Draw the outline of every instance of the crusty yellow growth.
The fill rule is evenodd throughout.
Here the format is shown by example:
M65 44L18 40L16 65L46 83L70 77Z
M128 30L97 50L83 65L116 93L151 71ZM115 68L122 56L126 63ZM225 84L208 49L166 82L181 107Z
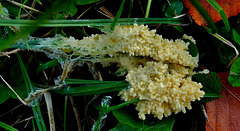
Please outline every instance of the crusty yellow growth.
M149 27L142 25L134 25L130 26L117 26L113 32L106 32L106 34L101 34L93 35L90 37L85 37L84 39L77 42L74 38L65 38L64 43L60 45L63 50L69 50L69 45L71 46L71 50L77 55L87 56L85 55L97 56L102 55L100 56L108 55L113 57L117 55L117 53L126 53L130 56L140 56L149 57L157 61L167 61L171 63L177 63L184 66L188 66L191 68L197 67L198 59L191 56L187 50L189 43L186 43L182 40L178 39L174 41L172 40L164 39L161 35L155 34L156 30L149 31Z
M128 74L126 76L126 80L130 83L131 87L129 89L119 92L119 96L124 100L127 101L139 98L141 101L137 103L136 109L139 111L139 118L145 120L145 114L152 114L162 120L163 115L167 117L173 113L186 112L186 107L191 110L191 102L200 99L205 93L199 89L203 87L202 85L191 80L191 76L194 74L193 69L198 66L198 57L192 57L187 50L189 44L180 39L175 40L175 41L162 38L162 36L157 34L155 30L149 30L148 26L140 25L133 25L131 26L117 26L113 32L107 32L104 34L98 34L86 37L82 40L77 40L72 37L69 38L57 37L57 40L62 42L55 47L53 45L50 50L61 50L65 52L72 52L73 55L80 56L81 60L101 63L105 66L108 66L112 63L119 63L119 67L128 70ZM192 37L184 35L183 38L192 40L195 43Z
M191 101L199 100L205 93L199 89L203 86L199 83L192 81L190 76L187 76L192 74L192 70L183 66L176 64L166 64L161 61L157 62L151 62L147 62L146 66L142 67L141 64L139 67L129 71L126 80L130 83L131 87L127 90L119 92L120 97L126 101L139 98L137 99L143 100L139 102L138 101L136 109L139 111L139 118L145 120L145 114L152 114L160 119L164 118L163 117L163 113L167 118L172 112L177 113L181 111L185 113L186 112L185 107L191 110Z

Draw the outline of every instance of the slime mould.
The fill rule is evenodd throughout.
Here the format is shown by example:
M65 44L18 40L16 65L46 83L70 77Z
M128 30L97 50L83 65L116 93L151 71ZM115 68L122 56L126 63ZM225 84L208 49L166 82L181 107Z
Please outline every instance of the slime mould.
M204 96L204 92L201 90L202 86L201 83L194 82L191 78L194 73L193 69L198 66L198 57L192 57L188 51L189 42L185 43L182 39L172 40L165 39L160 35L156 34L156 30L151 30L145 25L135 25L128 26L117 26L113 32L105 32L105 34L98 34L83 38L82 40L77 40L72 37L68 38L58 35L53 38L29 38L29 49L35 51L45 52L49 58L59 58L66 55L71 61L89 61L93 63L100 63L105 67L117 62L120 69L127 69L126 80L131 85L128 89L120 91L118 95L124 100L127 101L135 99L141 99L136 105L140 119L146 119L146 114L152 114L160 119L164 116L167 117L173 113L186 112L186 107L191 110L191 101L199 100ZM19 41L15 46L19 48L27 48L23 41ZM195 43L192 37L184 35L183 39L189 39Z

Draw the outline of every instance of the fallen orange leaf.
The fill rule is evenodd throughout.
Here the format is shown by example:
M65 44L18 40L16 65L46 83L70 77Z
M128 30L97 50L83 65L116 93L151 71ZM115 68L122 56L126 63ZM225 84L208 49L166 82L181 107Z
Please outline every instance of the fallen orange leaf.
M239 131L240 129L240 101L239 101L224 88L223 89L221 95L225 97L218 98L215 100L211 102L206 103L206 111L208 116L209 122L206 123L206 131ZM233 93L239 98L240 96L240 88L238 87L232 87L228 81L228 78L229 72L226 72L222 73L218 73L219 76L223 85L224 86Z
M223 9L227 17L228 18L232 16L236 16L240 11L240 4L239 0L215 0ZM195 8L191 3L189 0L182 0L182 1L185 6L185 7L189 9L188 12L198 25L202 26L207 25L203 18L201 16ZM198 0L206 10L209 14L215 23L216 22L220 20L221 20L221 16L219 14L207 1L208 0Z

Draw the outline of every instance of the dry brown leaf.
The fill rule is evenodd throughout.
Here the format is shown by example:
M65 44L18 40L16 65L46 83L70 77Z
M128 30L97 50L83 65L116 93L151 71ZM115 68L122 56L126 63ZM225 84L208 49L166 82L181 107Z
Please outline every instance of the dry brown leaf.
M240 101L239 101L224 88L223 87L222 93L220 95L225 96L220 98L219 98L211 102L206 103L206 109L209 120L210 121L206 123L206 131L236 131L240 130ZM232 87L228 81L228 78L229 72L226 72L222 73L218 73L219 76L223 85L229 90L233 93L239 98L240 96L240 88L238 87Z
M232 16L236 16L240 11L240 1L238 0L215 0L223 9L227 17L228 18ZM182 0L182 1L186 8L188 8L188 12L198 25L203 26L207 25L203 18L201 16L195 8L191 3L189 0ZM221 20L221 18L219 14L207 1L208 0L199 0L199 1L209 14L215 23L216 22L220 20Z

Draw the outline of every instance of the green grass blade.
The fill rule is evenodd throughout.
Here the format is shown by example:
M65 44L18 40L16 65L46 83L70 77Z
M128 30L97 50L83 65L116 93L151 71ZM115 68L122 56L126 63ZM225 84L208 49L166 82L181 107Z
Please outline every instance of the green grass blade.
M233 39L234 37L235 42L237 42L240 46L240 35L238 33L235 29L232 29Z
M100 123L102 118L105 113L101 111L100 113L97 121L94 128L94 131L99 131Z
M115 106L107 107L101 107L95 104L93 105L95 109L96 109L105 113L109 113L110 111L118 109L124 107L124 106L128 106L129 105L137 102L141 100L138 99L135 99L128 101Z
M52 60L39 66L36 70L36 72L37 74L46 69L57 66L58 65L60 64L58 63L57 59L53 59L55 60Z
M137 102L141 100L137 99L134 99L129 101L128 101L115 106L113 106L109 107L110 112L111 111L114 110L121 108L125 106L128 106L129 105Z
M196 8L199 13L204 19L209 26L211 27L212 31L212 33L214 33L218 32L218 30L216 26L215 25L215 24L208 13L202 6L199 2L198 0L190 0L190 1L195 8Z
M33 33L39 26L38 25L44 20L40 19L38 20L37 20L25 22L25 25L26 27L17 33L12 35L12 36L6 39L0 40L1 45L0 50L1 51L5 50L5 49L9 48L9 46L17 42L17 40L23 38L27 38L28 35ZM24 20L14 20L12 21L0 19L0 27L1 25L12 26L17 26L21 24L23 23L19 22ZM14 23L13 25L7 24L6 24L7 22Z
M129 0L129 11L128 18L130 18L132 14L133 4L133 0Z
M35 119L39 130L42 131L47 131L42 115L40 108L40 105L38 99L34 99L36 100L31 101L32 108ZM21 58L19 54L17 54L18 62L19 60L20 69L21 69L25 84L27 88L31 90L31 92L35 92L36 90L32 85L32 84L26 70Z
M12 131L18 131L18 130L11 126L6 124L7 123L4 123L0 121L0 127L1 127L7 130Z
M34 89L32 85L29 77L26 70L22 60L19 54L17 54L18 62L19 60L20 69L21 69L25 84L28 91L29 91L29 90L34 91ZM29 93L31 92L27 92Z
M228 19L222 7L214 0L206 0L210 3L208 4L211 4L215 10L219 13L225 25L226 31L229 33L231 29L229 24Z
M32 127L33 131L37 130L35 128L35 124L34 119L31 119L32 123Z
M64 27L83 26L107 26L112 24L113 23L113 19L84 19L80 20L53 20L43 21L37 25L35 26L42 27ZM120 18L116 24L117 25L123 25L142 24L183 24L183 19L181 18ZM0 26L15 26L26 27L30 27L33 25L30 25L41 21L31 20L24 20L6 19L0 19ZM14 37L21 38L23 37L17 36Z
M148 0L148 2L146 10L145 18L148 18L149 16L150 9L152 1L153 0Z
M17 20L18 19L20 19L21 12L23 7L24 4L25 6L25 3L29 0L25 0L21 6L18 12Z
M119 19L121 15L125 1L126 0L123 0L121 4L117 14L112 23L110 27L111 30L114 30L115 27L117 22Z
M8 48L9 48L9 46L17 42L17 40L23 38L27 38L27 36L31 34L37 30L42 23L46 23L46 20L51 17L52 13L59 8L62 8L67 1L63 1L65 2L59 3L56 7L58 8L51 9L47 9L47 13L45 13L38 18L37 20L31 21L31 20L26 22L25 25L26 26L25 28L21 28L21 30L17 33L6 39L0 40L1 45L0 48L0 52ZM15 22L12 22L11 19L0 19L0 26L6 25L7 26L16 26L23 27L20 25L23 25L22 20L20 20L14 19ZM11 22L8 24L6 23ZM15 23L12 25L10 24ZM11 21L8 21L9 20Z
M67 106L68 100L68 96L65 96L64 110L64 131L66 131L66 125L67 111Z
M62 94L63 95L74 96L89 95L105 93L119 91L125 88L129 85L126 81L121 81L117 82L113 82L106 84L101 84L87 85L78 87L66 88L60 89L56 89L50 90L54 93Z
M120 82L118 81L105 81L95 80L91 80L77 79L67 79L66 78L65 83L69 85L70 84L106 84Z

